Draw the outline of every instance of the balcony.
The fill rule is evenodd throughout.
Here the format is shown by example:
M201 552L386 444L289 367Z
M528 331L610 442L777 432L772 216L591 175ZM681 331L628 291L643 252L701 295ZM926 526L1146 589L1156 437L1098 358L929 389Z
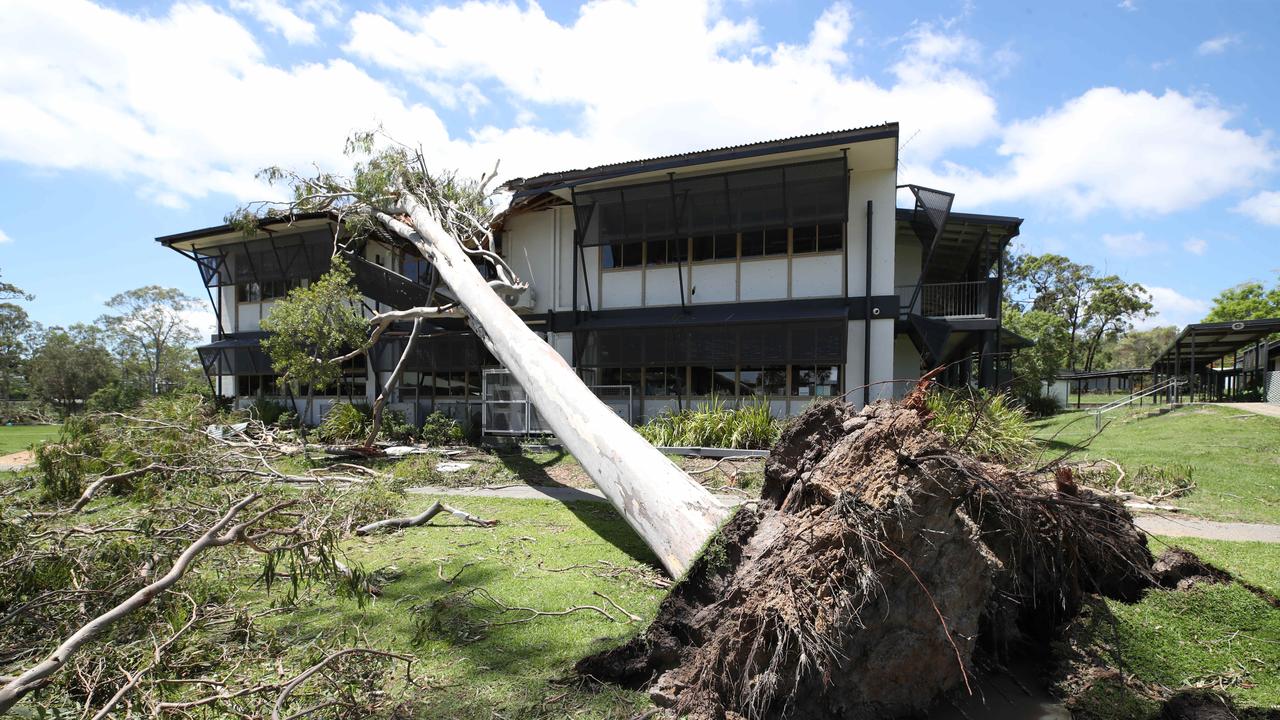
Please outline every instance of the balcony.
M911 303L916 291L916 285L897 286L895 290L900 299L900 307L904 314L913 313L927 317L958 319L991 318L997 317L999 299L998 280L993 278L985 280L942 283L928 283L921 286L913 307Z

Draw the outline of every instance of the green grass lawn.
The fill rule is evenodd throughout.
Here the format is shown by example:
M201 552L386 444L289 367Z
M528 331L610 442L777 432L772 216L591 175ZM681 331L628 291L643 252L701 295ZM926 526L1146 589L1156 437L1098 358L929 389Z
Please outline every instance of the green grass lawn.
M1213 406L1191 406L1158 417L1135 419L1133 414L1118 416L1094 438L1094 417L1086 413L1070 412L1032 423L1042 444L1046 459L1068 450L1076 450L1078 459L1111 459L1123 467L1132 475L1145 465L1181 472L1188 468L1198 489L1173 503L1192 514L1221 520L1280 523L1280 419Z
M61 427L57 425L18 425L16 426L0 426L0 456L28 449L34 444L57 438Z
M304 600L300 609L261 620L290 647L304 647L311 638L338 633L360 638L363 645L417 656L414 672L432 689L419 697L414 716L462 718L529 717L630 717L650 706L646 695L612 688L589 690L570 682L572 664L593 651L612 647L641 630L651 620L665 591L653 582L663 577L652 554L608 504L470 498L454 500L467 511L501 522L491 530L436 521L442 524L345 542L348 557L372 573L393 566L400 577L386 584L379 599L361 609L354 601L319 592ZM580 604L600 606L616 618L614 622L591 610L486 628L483 623L518 620L528 613L502 613L476 595L473 603L460 603L461 594L478 587L506 605L558 612ZM644 621L635 623L593 592L601 592ZM408 510L416 514L435 498L411 495ZM262 596L258 612L269 607L272 600Z
M1080 623L1106 668L1118 669L1127 677L1173 689L1196 687L1226 692L1243 708L1280 708L1280 610L1239 583L1225 584L1202 584L1185 591L1150 590L1138 604L1107 601L1087 606ZM1181 546L1253 584L1273 593L1280 588L1280 545L1156 537L1152 549L1158 553L1169 544ZM1159 707L1106 680L1071 699L1086 718L1156 718Z

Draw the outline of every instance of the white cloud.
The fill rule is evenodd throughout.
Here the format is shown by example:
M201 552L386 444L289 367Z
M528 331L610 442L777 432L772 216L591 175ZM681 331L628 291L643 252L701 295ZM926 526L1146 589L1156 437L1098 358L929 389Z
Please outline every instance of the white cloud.
M561 106L579 119L569 138L562 138L555 149L574 155L540 153L548 162L530 171L551 170L897 120L903 124L903 138L920 133L905 152L928 162L949 148L974 146L997 132L996 105L982 81L958 67L975 59L981 48L969 38L921 27L906 35L901 59L890 68L890 83L882 84L853 69L847 51L854 28L852 11L838 2L816 18L804 43L761 45L759 28L752 19L734 21L719 14L718 3L666 0L644 3L601 0L584 5L571 23L553 21L538 5L491 1L399 13L393 18L362 11L351 17L352 36L344 48L350 55L417 80L463 88L466 82L520 106ZM501 136L522 137L532 129L519 126L509 133L491 128L477 134L496 143ZM654 52L654 37L662 37L662 51Z
M204 5L174 5L166 16L134 16L79 0L57 3L32 0L7 4L0 37L6 60L0 67L0 158L47 170L90 170L135 184L140 195L165 205L180 205L191 198L219 192L238 199L261 198L267 192L252 176L266 164L305 167L314 161L333 169L347 166L340 152L349 133L383 123L390 132L422 141L428 147L449 147L446 129L432 108L407 102L399 92L379 82L345 59L280 68L266 63L254 36L233 18ZM492 164L487 157L476 166Z
M13 238L11 237L0 228L0 245L11 243L13 242Z
M1080 216L1108 208L1141 213L1168 213L1187 209L1227 192L1248 187L1276 165L1277 155L1267 134L1254 135L1229 127L1234 115L1208 96L1188 96L1169 89L1159 96L1143 91L1129 92L1111 88L1095 88L1040 116L1012 123L1005 131L997 153L1009 159L1003 168L990 173L946 162L939 171L917 166L904 166L905 181L962 189L966 203L990 204L1027 198Z
M1197 255L1204 255L1207 249L1207 243L1205 240L1198 238L1190 238L1183 243L1183 248L1188 252Z
M1101 239L1108 252L1117 255L1129 257L1138 257L1156 254L1168 249L1164 243L1147 239L1144 231L1125 234L1104 234Z
M279 0L230 0L230 7L234 10L248 14L266 25L273 31L281 35L291 44L313 44L317 41L315 25L297 14Z
M1241 40L1241 36L1237 34L1223 34L1206 40L1199 44L1196 51L1198 55L1204 56L1220 54L1226 51L1230 47L1239 44Z
M1135 0L1120 0L1117 6L1121 9L1131 12L1138 10Z
M180 311L179 315L187 324L196 329L198 336L202 341L213 336L217 330L217 316L212 312L193 308L191 309Z
M1244 200L1235 207L1235 211L1245 214L1260 223L1271 225L1280 225L1280 191L1262 191Z
M1138 329L1145 329L1165 325L1183 326L1187 324L1200 322L1210 309L1210 302L1186 296L1171 288L1149 285L1145 285L1146 290L1150 293L1154 309L1151 316L1137 323Z

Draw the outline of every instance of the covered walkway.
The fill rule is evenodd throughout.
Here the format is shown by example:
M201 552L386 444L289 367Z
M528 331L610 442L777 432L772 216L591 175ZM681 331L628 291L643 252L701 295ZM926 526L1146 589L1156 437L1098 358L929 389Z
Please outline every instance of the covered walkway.
M1269 338L1280 333L1280 317L1232 322L1202 323L1188 325L1154 363L1152 369L1158 380L1176 377L1189 381L1173 390L1173 401L1237 402L1265 400L1269 369L1263 360L1270 357L1272 348L1276 343Z

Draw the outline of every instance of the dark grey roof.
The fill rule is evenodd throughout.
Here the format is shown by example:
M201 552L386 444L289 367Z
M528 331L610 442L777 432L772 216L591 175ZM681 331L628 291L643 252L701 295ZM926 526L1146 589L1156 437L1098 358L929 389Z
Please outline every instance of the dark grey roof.
M178 242L193 240L220 235L235 231L236 227L228 223L164 236L155 237L155 240L163 245L168 246ZM295 222L333 217L333 214L326 211L299 213L283 216L261 218L258 223L259 228L265 228L273 225L290 224Z
M1196 370L1227 355L1263 340L1275 333L1280 333L1280 318L1261 319L1229 322L1198 323L1186 326L1172 343L1153 364L1153 368L1166 372L1186 371L1194 366Z
M519 178L506 182L503 187L513 193L513 202L525 196L590 182L644 172L672 169L700 164L850 143L898 137L898 123L885 123L880 125L805 135L616 163L586 168L546 173L530 178Z

